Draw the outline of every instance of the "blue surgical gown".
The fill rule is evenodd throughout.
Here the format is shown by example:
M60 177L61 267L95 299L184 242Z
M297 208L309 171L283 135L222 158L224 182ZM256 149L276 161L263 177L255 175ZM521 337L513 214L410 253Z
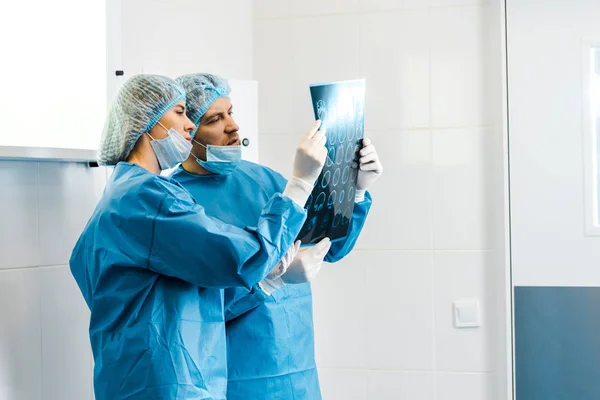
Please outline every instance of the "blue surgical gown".
M314 337L311 286L307 284L289 285L277 290L269 297L261 296L260 290L225 289L226 325L228 360L228 383L227 400L261 400L265 399L298 400L320 400L321 396L314 354ZM239 227L255 224L260 215L262 208L274 194L283 192L287 182L281 175L265 167L244 161L229 175L196 175L188 173L180 167L171 176L182 184L210 214ZM371 196L367 193L365 201L355 204L347 239L333 243L326 259L329 263L338 261L352 250L362 228L371 205Z
M93 214L75 246L70 261L70 268L91 311L90 338L95 362L94 375L96 400L139 399L202 399L221 400L226 398L227 372L226 342L223 303L223 287L246 287L250 297L256 286L279 261L294 241L306 218L304 210L288 198L277 195L271 197L250 227L236 227L208 216L187 191L174 180L153 174L136 165L123 162L117 165Z

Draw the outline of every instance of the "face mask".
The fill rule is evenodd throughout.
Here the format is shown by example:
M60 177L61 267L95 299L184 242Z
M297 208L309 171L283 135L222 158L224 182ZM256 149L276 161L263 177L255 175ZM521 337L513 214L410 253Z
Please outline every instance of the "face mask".
M190 153L193 145L180 134L176 130L172 128L168 130L159 122L157 123L166 130L168 135L165 139L154 139L148 132L147 134L152 140L150 143L154 151L160 166L161 170L169 169L186 160Z
M210 145L206 146L194 140L193 141L206 149L206 161L201 160L192 153L198 163L205 169L215 174L222 175L227 175L234 171L242 160L242 146L239 145L235 146L220 146Z

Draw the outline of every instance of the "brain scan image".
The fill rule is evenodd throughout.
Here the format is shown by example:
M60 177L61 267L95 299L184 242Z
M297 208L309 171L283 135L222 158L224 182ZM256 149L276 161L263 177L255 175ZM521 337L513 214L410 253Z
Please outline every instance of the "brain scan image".
M326 129L327 145L330 146L336 143L337 139L337 130L335 126L336 125L330 125L326 127Z
M327 187L329 184L331 180L331 173L330 171L326 171L323 176L321 185L323 189Z
M337 125L336 128L337 128L336 137L331 142L332 145L337 146L338 144L339 137L344 135L344 131L343 126Z
M341 165L344 161L344 150L341 146L336 149L336 156L335 161L336 165Z
M323 207L325 203L326 197L325 193L321 192L315 201L314 206L314 211L320 211Z
M335 215L333 221L333 226L334 228L340 225L340 223L342 218L342 214L339 210Z
M354 182L356 182L358 175L358 166L357 164L356 168L351 168L351 180Z
M354 154L353 159L356 163L357 162L360 160L360 151L362 147L361 144L356 144L354 147Z
M327 202L327 206L328 208L332 208L335 205L336 201L336 192L334 189L330 194Z
M328 150L328 154L326 162L326 166L329 167L333 166L333 160L335 160L336 155L336 151L335 147L330 147Z
M364 134L364 108L365 80L356 80L314 85L309 86L315 119L321 119L327 136L327 158L322 171L314 186L305 206L308 217L297 239L304 245L313 245L325 237L329 237L333 242L344 239L347 235L354 207L356 187L358 152L362 145L361 141Z
M325 213L321 221L320 226L321 229L326 229L329 224L330 220L330 215L328 212L326 215Z
M318 119L322 121L322 122L326 120L327 116L327 112L325 103L323 100L319 100L317 103L317 115Z
M303 230L308 231L309 231L315 228L317 221L317 216L314 216L309 219L307 219L307 221L303 227Z
M344 212L343 214L342 223L347 225L352 217L352 209L349 207L347 207Z
M344 168L344 170L342 176L342 184L344 184L345 185L347 183L350 176L350 166L346 165Z
M341 225L344 226L348 225L349 224L349 220L346 216L342 216L341 221Z
M354 159L355 155L355 148L350 142L346 147L345 161L347 164L351 162Z
M343 145L345 143L346 139L347 125L344 124L343 123L341 132L339 132L338 137L338 143L339 145Z
M333 181L333 186L337 187L339 183L340 179L341 173L339 169L336 169L334 174Z
M310 194L307 201L305 206L305 210L311 209L310 208L312 204L313 199L313 195L311 194Z
M348 131L348 135L347 139L350 143L351 142L355 139L354 138L356 130L356 128L353 124Z

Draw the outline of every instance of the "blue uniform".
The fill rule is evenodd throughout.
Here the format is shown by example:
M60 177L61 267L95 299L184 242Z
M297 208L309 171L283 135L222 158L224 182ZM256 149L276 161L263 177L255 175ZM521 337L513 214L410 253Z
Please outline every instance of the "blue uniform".
M227 400L279 399L286 400L320 400L321 396L314 356L314 339L311 286L307 284L289 285L275 291L271 297L266 297L258 290L254 289L249 293L247 289L225 289L225 297L228 362L228 379ZM243 161L230 175L197 175L188 173L180 167L171 176L184 186L206 210L209 214L217 216L224 221L240 227L256 224L262 208L274 194L283 192L287 182L281 175L265 167L252 163ZM335 262L349 253L353 248L366 219L371 203L371 196L367 193L365 201L355 205L348 235L345 240L333 243L325 261Z
M305 212L289 198L273 195L250 228L241 229L209 217L184 188L173 180L153 174L134 164L120 162L116 167L102 197L74 249L70 261L70 268L91 311L90 338L95 361L94 380L96 400L139 399L203 399L220 400L226 398L227 371L226 346L222 287L245 287L250 290L269 273L293 243L306 218Z

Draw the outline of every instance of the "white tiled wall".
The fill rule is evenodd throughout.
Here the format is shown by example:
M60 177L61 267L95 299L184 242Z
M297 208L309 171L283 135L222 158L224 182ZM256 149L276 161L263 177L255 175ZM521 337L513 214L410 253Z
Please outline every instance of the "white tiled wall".
M0 399L41 399L42 387L42 366L40 308L39 283L40 279L38 271L31 269L0 271L0 304L2 308L0 322Z
M207 0L122 0L122 61L126 77L135 73L159 73L175 77L183 73L198 72L208 72L217 73L232 79L250 79L252 75L252 0L211 1Z
M493 277L501 276L498 243L503 230L495 201L502 188L498 148L500 131L492 94L496 95L488 53L495 51L489 32L496 23L496 9L483 0L328 0L324 1L254 0L252 25L250 0L240 0L227 7L238 10L232 14L203 0L193 7L197 19L190 13L189 0L154 0L141 10L144 16L133 21L136 2L124 2L123 24L131 27L144 21L173 33L173 20L185 21L185 37L178 37L179 44L163 41L157 30L149 36L126 34L129 68L148 66L175 71L192 64L199 70L212 70L230 77L259 79L260 87L261 161L287 174L291 168L289 156L312 119L308 83L367 77L367 134L376 142L385 166L385 176L373 187L374 207L356 251L345 260L322 271L314 286L317 354L325 400L374 400L397 399L436 400L500 400L496 365L503 354L497 336L505 320L491 316L502 300ZM105 185L106 171L69 163L0 161L0 400L92 399L92 366L87 335L88 312L67 267L69 252ZM480 297L484 326L477 330L455 330L451 324L451 301L465 297ZM189 37L217 37L221 27L228 33L211 43L205 62L184 52ZM177 51L157 52L156 47L179 46Z
M71 250L100 197L110 171L75 163L16 161L0 160L0 400L93 400L93 362L88 337L89 311L68 268ZM174 74L191 70L216 72L232 78L247 79L252 78L252 0L236 0L228 3L188 0L163 0L141 1L122 1L123 61L127 75L144 69Z
M432 35L429 25L422 22L429 19L429 9L415 9L413 10L364 13L360 18L359 55L360 75L367 80L369 87L366 99L367 104L382 104L376 107L371 107L365 117L365 122L368 128L378 130L403 129L428 129L430 124L430 43Z
M106 183L107 173L106 168L91 168L84 164L69 163L19 161L0 161L0 237L5 239L0 246L0 360L0 400L83 400L92 398L92 359L88 336L89 311L68 268L69 256L79 234L85 225Z
M366 133L376 144L386 170L373 188L374 206L356 250L349 257L322 270L314 285L314 307L318 363L324 400L379 400L386 399L437 400L503 400L503 374L505 316L499 313L506 299L499 278L503 276L502 154L500 80L500 2L469 0L362 0L344 1L254 0L254 74L261 88L259 105L261 141L260 161L287 175L291 169L290 157L301 135L313 119L308 84L365 77L367 81ZM453 328L452 301L475 296L481 302L482 328L460 330Z
M367 377L367 399L388 400L416 399L421 400L434 400L434 377L432 373L428 372L377 371L373 370L366 373ZM325 395L325 399L330 398Z
M81 296L79 289L73 279L68 266L58 266L60 267L43 268L39 270L41 301L42 351L42 379L43 399L83 399L90 398L91 394L93 373L93 359L91 353L88 335L89 317L89 311Z

